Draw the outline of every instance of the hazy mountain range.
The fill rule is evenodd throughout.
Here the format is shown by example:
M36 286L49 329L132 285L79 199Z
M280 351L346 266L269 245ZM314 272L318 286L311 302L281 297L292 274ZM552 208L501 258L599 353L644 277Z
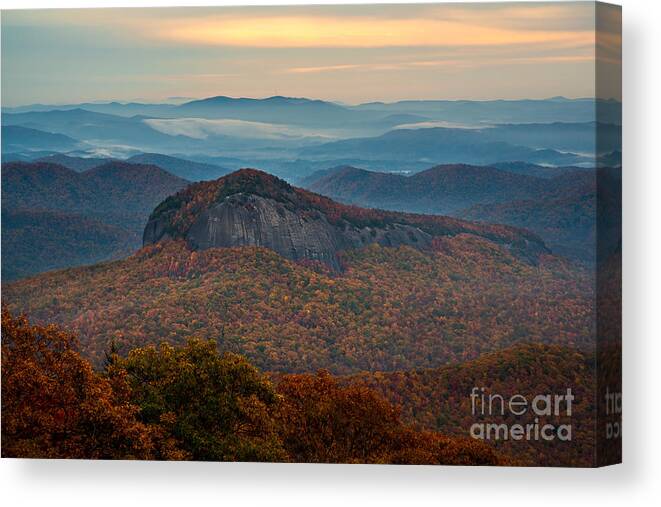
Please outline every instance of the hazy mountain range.
M354 106L304 98L275 97L256 99L219 96L175 104L105 103L24 106L2 109L3 215L5 220L3 276L13 278L49 269L120 257L137 248L151 209L161 200L192 182L214 180L246 166L258 168L345 203L388 210L432 214L451 214L476 220L520 226L536 232L556 251L584 261L594 241L594 231L588 222L594 191L589 175L580 176L596 163L612 166L621 165L620 103L613 101L571 100L558 97L546 100L496 101L409 101L363 104ZM53 248L58 236L65 248ZM28 252L52 252L43 258ZM543 221L540 210L548 210Z
M128 117L139 115L151 117L171 118L195 116L205 118L228 118L302 124L332 125L336 123L371 121L401 115L405 122L410 123L410 117L469 124L495 123L576 122L598 121L621 124L621 103L613 100L552 98L543 100L493 100L481 101L459 100L407 100L390 103L372 102L353 106L320 100L275 96L262 99L216 96L177 104L101 102L60 105L35 104L16 107L4 107L2 111L8 113L77 109Z
M621 226L619 193L621 188L621 172L618 168L592 169L569 167L550 168L520 163L506 163L492 166L442 165L408 176L369 171L352 167L339 167L317 172L302 181L305 187L348 204L400 211L449 215L485 222L507 224L531 230L540 236L553 251L575 260L591 263L595 262L598 242L605 256L618 247L618 239L609 232ZM599 222L595 219L598 210ZM599 229L601 237L596 237Z
M241 167L261 167L295 182L319 169L348 164L392 172L421 170L437 164L450 163L488 164L517 161L551 166L568 165L594 166L596 154L608 158L609 164L616 165L621 148L620 122L621 104L614 101L575 100L562 99L507 101L405 101L388 104L372 103L351 106L304 98L275 97L255 99L218 96L179 104L91 103L52 106L40 105L3 108L3 160L33 160L56 152L74 156L126 159L142 153L157 153L233 169ZM236 160L236 164L226 164L213 158ZM202 179L204 172L191 177ZM599 138L598 154L594 141Z

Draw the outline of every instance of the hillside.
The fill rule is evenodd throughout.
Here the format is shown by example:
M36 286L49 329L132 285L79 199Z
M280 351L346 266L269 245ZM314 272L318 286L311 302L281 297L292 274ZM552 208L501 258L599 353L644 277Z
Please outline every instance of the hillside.
M178 177L191 181L199 181L216 179L230 172L229 169L212 164L202 163L175 157L154 153L144 153L135 155L126 160L127 163L154 165L159 167Z
M587 346L593 341L592 284L588 273L544 254L536 267L516 258L508 250L488 240L467 233L437 239L429 252L407 247L390 248L377 245L345 252L340 259L345 271L340 275L287 260L268 249L252 247L190 250L183 241L168 241L144 248L125 260L49 273L3 286L3 300L13 312L26 312L39 322L60 322L80 336L83 354L98 363L113 339L122 350L155 342L183 343L190 336L216 339L221 348L243 353L262 369L288 372L311 371L325 367L336 373L433 367L466 359L522 341Z
M27 163L17 162L4 164L2 174L2 213L20 211L24 215L12 222L12 227L2 232L3 245L14 245L11 250L28 256L31 260L5 252L3 263L3 274L12 273L32 274L43 270L89 263L122 255L139 248L143 229L152 208L165 197L184 187L188 183L154 166L138 165L112 161L80 173L57 164L42 162ZM50 245L49 258L40 250L43 245ZM82 248L78 253L68 250L65 245ZM51 244L62 234L63 241L57 245ZM40 225L39 219L46 221Z
M507 399L516 394L522 394L530 399L538 394L563 394L570 387L575 398L571 417L549 417L547 422L555 425L572 424L572 442L555 440L489 441L504 454L515 456L531 466L591 466L593 462L596 412L591 400L596 384L594 356L569 347L534 344L520 344L504 350L487 354L468 362L433 369L413 371L365 373L346 378L350 382L362 382L381 393L392 403L401 407L404 419L421 427L450 435L468 436L471 425L477 421L512 424L525 424L533 421L533 415L527 414L522 417L497 414L483 417L473 415L470 394L473 387L484 388L487 393L497 394ZM500 410L497 400L494 406Z
M316 180L308 179L307 184L311 190L341 201L363 206L419 213L448 214L456 212L478 203L488 203L501 202L529 197L541 191L547 184L542 179L488 167L457 164L437 166L410 176L369 171L352 167L339 168L321 174Z
M539 149L500 140L493 140L488 128L483 130L460 128L431 127L425 128L396 129L376 137L355 138L336 141L302 149L300 154L304 157L323 159L353 158L376 159L386 159L404 161L424 161L430 164L445 164L462 163L482 165L513 160L556 165L571 165L584 159L572 153L564 153L551 149Z
M80 173L59 165L44 162L24 163L15 162L4 164L2 182L3 206L25 209L55 210L88 214L104 218L113 217L112 222L124 217L128 220L141 222L160 200L184 187L188 182L176 177L155 166L130 164L117 161L111 161Z
M584 171L569 173L549 180L545 189L532 199L514 199L510 202L490 204L478 204L457 214L463 218L493 223L503 223L528 229L539 235L555 253L593 264L599 236L599 247L605 250L607 254L615 248L620 236L621 224L621 176L619 170L611 169L597 171Z
M191 338L185 346L175 348L165 345L135 349L126 357L110 352L104 370L96 370L78 353L76 338L55 325L33 326L25 316L15 317L2 309L2 458L126 459L324 463L371 463L469 465L515 465L521 463L499 453L487 444L463 437L449 437L432 431L418 430L400 419L399 411L379 394L359 384L346 385L326 373L281 376L277 385L240 355L219 352L214 342Z
M48 150L70 150L76 148L78 144L77 140L65 135L17 125L3 125L1 130L2 134L2 154L14 152L24 152Z
M601 229L601 246L611 250L615 247L621 222L619 196L621 185L621 170L615 168L591 169L567 167L549 168L521 162L497 164L493 167L479 167L462 165L440 166L408 176L373 172L351 167L336 168L317 172L305 181L307 188L342 201L358 205L412 212L435 213L448 213L459 218L495 224L505 224L531 231L543 239L552 252L583 262L593 263L598 229ZM596 220L598 205L600 221Z
M93 264L98 262L127 256L139 246L139 236L134 232L77 214L56 211L14 210L2 209L2 280L6 282L15 279L46 271L80 265Z

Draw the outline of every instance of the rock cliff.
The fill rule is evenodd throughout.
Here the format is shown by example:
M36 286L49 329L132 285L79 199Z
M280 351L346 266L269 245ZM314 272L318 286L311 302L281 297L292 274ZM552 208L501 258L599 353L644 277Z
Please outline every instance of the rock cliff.
M467 233L479 235L500 244L530 260L535 260L538 254L546 250L542 242L529 233L499 226L483 226L446 217L423 216L366 209L343 205L321 196L291 186L275 177L256 170L241 170L214 181L195 184L165 201L154 210L144 232L143 241L145 245L171 238L184 238L191 249L198 250L217 247L258 246L269 248L291 260L314 260L323 262L335 269L339 269L338 252L375 243L385 246L407 245L420 249L430 249L434 237Z

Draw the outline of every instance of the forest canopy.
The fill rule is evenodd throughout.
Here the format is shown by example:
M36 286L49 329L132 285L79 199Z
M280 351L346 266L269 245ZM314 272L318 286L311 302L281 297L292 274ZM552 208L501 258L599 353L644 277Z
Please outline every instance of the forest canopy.
M95 370L77 351L77 338L54 325L33 327L25 316L16 317L2 310L2 457L144 459L368 463L497 465L517 464L481 442L460 437L446 437L434 432L418 430L400 420L399 410L366 385L340 383L326 372L283 376L275 383L239 355L219 352L214 341L191 340L179 348L164 344L133 350L124 358L111 348L106 354L103 369Z

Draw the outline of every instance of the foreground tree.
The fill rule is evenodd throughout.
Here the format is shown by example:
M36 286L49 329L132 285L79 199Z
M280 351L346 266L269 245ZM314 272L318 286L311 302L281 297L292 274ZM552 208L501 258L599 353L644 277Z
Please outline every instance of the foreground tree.
M278 403L278 398L270 382L242 357L231 353L219 354L215 342L192 339L186 346L177 348L164 344L157 347L151 346L131 351L126 359L119 359L115 367L126 371L134 402L140 406L139 416L142 422L162 429L163 433L171 434L192 459L222 461L285 461L287 457L279 440L270 411Z
M183 348L164 345L133 349L125 359L119 356L114 346L107 352L104 372L97 372L78 354L74 337L55 326L31 326L25 317L14 318L6 311L2 315L2 457L117 459L151 459L235 461L275 461L353 463L446 464L511 464L482 442L419 431L401 421L399 411L374 390L361 383L331 376L328 372L281 376L276 391L271 382L244 358L231 353L219 354L215 342L192 339Z
M278 411L278 421L284 445L294 462L357 463L434 464L462 465L498 465L511 464L484 443L464 438L442 436L436 433L418 431L402 422L398 410L376 392L360 383L342 384L327 372L321 371L317 375L301 374L283 376L278 384L278 392L284 397Z
M96 374L90 364L79 355L75 338L55 326L31 326L25 317L13 317L8 311L2 311L2 457L121 459L148 459L154 457L154 447L149 429L134 418L138 409L127 397L128 391L121 387L122 380L119 376L114 379L117 389L113 389L111 381Z

